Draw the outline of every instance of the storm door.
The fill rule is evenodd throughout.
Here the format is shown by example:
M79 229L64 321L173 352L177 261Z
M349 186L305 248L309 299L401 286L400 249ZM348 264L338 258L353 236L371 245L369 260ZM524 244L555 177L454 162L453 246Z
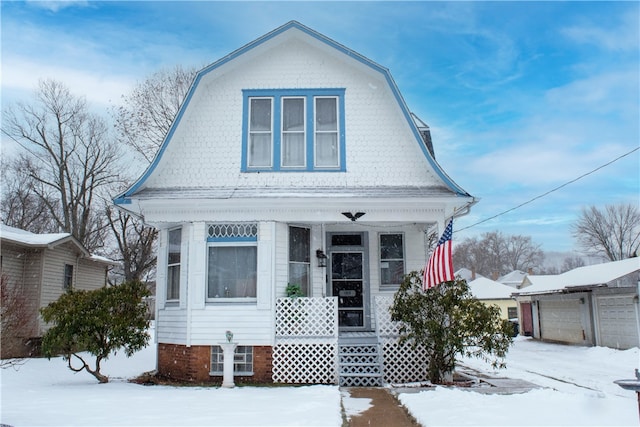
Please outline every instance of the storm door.
M329 233L328 237L329 249L329 264L328 274L329 294L338 297L338 317L340 330L350 330L354 331L365 330L369 327L368 304L369 293L366 241L366 233Z

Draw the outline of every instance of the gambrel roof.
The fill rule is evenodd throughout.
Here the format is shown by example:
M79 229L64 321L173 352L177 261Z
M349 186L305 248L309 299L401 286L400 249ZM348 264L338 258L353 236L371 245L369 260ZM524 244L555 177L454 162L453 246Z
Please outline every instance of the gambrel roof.
M264 220L321 222L341 220L341 213L355 208L368 210L366 221L432 223L447 217L464 215L476 201L446 174L430 152L428 128L409 111L388 69L295 21L291 21L222 58L198 72L168 133L151 164L137 181L113 200L115 204L149 224L172 223L183 221L249 221ZM290 98L304 100L306 159L302 168L281 167L281 103ZM262 169L248 166L249 104L260 99L272 101L271 166ZM315 164L315 102L322 99L335 99L337 111L337 162L330 169Z
M185 113L197 92L204 84L205 79L222 76L234 67L238 67L255 57L264 50L289 38L297 38L345 61L349 61L367 72L379 75L385 81L400 109L417 145L441 184L424 188L413 185L402 187L394 186L371 189L371 197L394 197L392 196L415 197L417 192L420 196L449 197L453 195L471 199L473 198L449 177L434 159L416 123L388 69L327 37L295 21L291 21L251 42L199 71L163 143L152 162L143 175L129 188L114 199L115 204L126 204L131 196L135 195L140 198L170 198L178 190L183 195L187 188L176 188L163 190L149 188L148 181L160 163L177 130L184 119ZM315 186L294 190L285 185L280 189L274 188L272 191L290 194L295 197L296 191L302 198L314 194L324 195L322 189ZM216 187L211 186L206 197L224 197L227 186ZM259 193L264 197L263 188L246 188L243 194ZM233 191L233 197L239 197L241 192ZM342 197L349 197L348 190Z

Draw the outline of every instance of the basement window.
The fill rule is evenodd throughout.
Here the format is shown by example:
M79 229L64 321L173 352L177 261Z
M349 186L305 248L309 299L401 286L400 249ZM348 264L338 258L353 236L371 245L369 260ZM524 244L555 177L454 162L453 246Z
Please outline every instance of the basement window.
M253 346L237 346L234 353L234 375L245 376L253 376ZM224 356L222 348L216 345L211 347L211 353L210 376L222 376L224 367Z

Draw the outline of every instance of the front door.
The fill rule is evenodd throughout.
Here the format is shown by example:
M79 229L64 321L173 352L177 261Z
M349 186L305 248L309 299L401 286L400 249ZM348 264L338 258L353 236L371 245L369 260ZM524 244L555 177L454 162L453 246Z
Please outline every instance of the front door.
M330 295L338 297L338 317L340 330L366 330L369 325L368 312L368 277L366 264L366 233L329 233L328 237L329 247L329 291Z

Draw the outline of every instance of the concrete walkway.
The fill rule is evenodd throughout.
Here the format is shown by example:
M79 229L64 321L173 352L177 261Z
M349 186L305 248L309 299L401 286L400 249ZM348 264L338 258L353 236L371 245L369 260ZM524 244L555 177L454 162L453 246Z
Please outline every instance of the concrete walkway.
M420 425L410 415L404 406L402 406L396 397L387 388L359 387L342 389L349 393L350 397L355 398L365 398L371 400L371 407L363 412L350 418L348 426L352 427L419 427Z
M371 407L356 415L351 416L348 423L348 427L419 427L420 425L399 402L397 396L402 393L415 393L435 389L431 386L425 387L358 387L344 388L340 390L348 392L351 398L362 398L371 400ZM461 390L470 391L487 394L517 394L524 393L540 387L532 383L522 380L499 377L491 377L486 374L477 372L466 367L459 367L456 374L465 382L465 386L457 386Z

